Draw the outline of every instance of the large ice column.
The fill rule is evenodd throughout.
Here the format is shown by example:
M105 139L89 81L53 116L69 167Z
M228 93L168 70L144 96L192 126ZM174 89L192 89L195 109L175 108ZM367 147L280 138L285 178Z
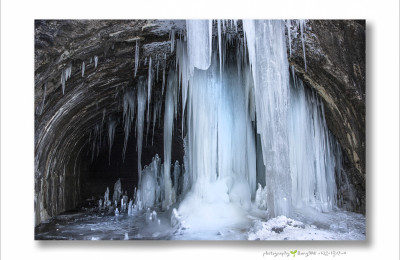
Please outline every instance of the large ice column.
M164 193L165 195L162 207L166 209L174 202L175 198L174 191L172 190L171 173L171 149L173 128L174 108L174 102L173 97L176 86L176 76L174 72L170 71L168 75L166 95L165 102L164 125Z
M334 141L327 127L326 122L324 117L323 104L314 91L306 90L301 80L294 76L291 91L289 121L290 167L291 165L292 189L292 195L293 205L298 208L306 206L310 206L322 212L330 211L336 204L335 168L341 166L336 164L341 161L340 154L334 150Z
M195 67L196 68L204 70L208 69L211 64L212 44L212 20L186 20L187 40L187 46L190 65L190 71L192 75Z
M288 63L286 47L285 28L283 21L273 20L269 21L259 20L244 20L243 25L254 82L256 112L257 118L257 131L260 135L264 162L266 165L266 175L268 195L268 209L271 216L285 215L290 217L291 209L291 179L290 175L288 138L287 127L287 118L289 90L289 84Z
M212 58L212 63L209 69L205 71L196 69L190 80L190 87L188 93L187 136L185 143L185 178L191 180L192 192L205 202L225 202L226 198L248 207L250 201L251 191L256 189L255 184L256 174L255 133L250 117L249 103L250 95L247 91L245 77L238 76L236 64L226 64L223 75L220 75L220 67L218 61L218 54L216 51ZM248 67L243 70L249 71Z
M137 94L137 125L136 123L137 130L137 142L138 164L138 182L139 186L141 182L141 173L142 169L141 162L142 149L143 139L144 119L144 115L146 107L146 84L145 79L144 77L140 77L137 86L138 91Z
M192 187L199 197L213 196L213 194L209 194L208 186L211 182L215 182L217 177L217 124L218 108L217 104L218 100L219 88L218 81L212 77L215 76L212 69L208 71L195 70L194 77L189 88L188 101L188 126L189 160L191 173Z

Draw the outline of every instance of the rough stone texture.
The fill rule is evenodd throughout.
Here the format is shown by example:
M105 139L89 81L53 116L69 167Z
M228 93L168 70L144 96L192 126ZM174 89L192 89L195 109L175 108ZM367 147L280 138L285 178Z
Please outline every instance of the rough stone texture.
M145 55L153 59L152 68L156 74L157 58L164 61L164 52L167 56L166 61L167 66L174 54L170 49L169 34L173 28L178 36L185 24L185 21L156 21L150 20L128 21L70 20L50 21L35 21L35 180L35 220L36 224L58 213L75 207L79 201L80 174L88 167L82 159L88 148L89 132L97 122L102 120L104 108L106 118L122 111L121 99L125 88L134 86L139 76L148 74L148 62L145 66ZM71 77L66 81L64 94L62 93L61 80L62 71L67 68L72 63ZM137 39L139 39L140 53L139 66L136 79L134 74L135 48ZM162 77L159 76L159 81L154 83L154 92L160 91ZM85 61L85 73L82 77L81 63ZM158 73L162 72L164 63L160 61ZM95 69L94 56L98 56L98 65Z
M340 143L346 157L344 167L348 174L349 180L356 190L358 201L348 202L354 204L355 211L365 212L365 103L365 21L341 20L308 20L304 36L307 70L305 72L302 43L300 35L293 37L291 42L292 52L290 62L294 67L297 74L322 97L325 105L325 114L328 126ZM344 183L338 182L339 191L343 187Z
M122 97L126 88L132 88L140 76L146 76L148 72L148 61L145 66L145 59L151 56L154 75L159 60L159 80L152 85L154 95L161 91L161 87L164 52L166 56L165 66L175 66L175 53L171 52L170 39L171 29L174 29L175 38L183 37L186 21L138 20L134 21L128 20L70 20L48 21L35 21L35 199L35 223L38 224L48 218L66 210L74 208L80 201L81 175L86 173L90 168L87 158L89 133L97 122L102 121L104 109L106 119L110 116L122 117ZM356 189L360 200L354 207L362 213L365 209L365 35L365 26L362 22L348 21L308 21L305 36L307 63L307 72L305 72L301 43L298 37L292 41L292 56L290 61L299 76L322 96L326 106L325 112L329 127L342 145L347 158L346 169L350 173L349 179ZM134 75L134 66L136 39L140 42L140 61L136 79ZM62 93L61 74L72 63L71 77L65 83L65 94ZM81 63L85 61L85 72L82 77ZM94 56L98 56L98 64L96 69L94 63ZM181 140L177 140L177 145L182 145Z

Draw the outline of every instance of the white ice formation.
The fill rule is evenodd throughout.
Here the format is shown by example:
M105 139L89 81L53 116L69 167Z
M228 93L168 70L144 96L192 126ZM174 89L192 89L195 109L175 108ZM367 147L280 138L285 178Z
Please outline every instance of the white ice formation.
M166 59L164 54L162 89L160 97L152 93L153 76L152 67L152 57L148 59L149 63L148 78L140 77L135 87L126 90L123 99L123 127L125 132L124 151L125 155L128 137L131 133L131 124L135 123L138 158L138 169L131 174L138 174L138 185L133 200L127 205L128 215L132 215L134 210L149 209L149 218L156 218L150 210L156 207L166 211L172 206L171 225L175 225L182 220L193 227L198 226L223 224L232 221L243 221L253 206L267 214L270 219L280 216L291 217L296 209L307 207L323 212L331 212L337 205L335 175L341 172L341 148L327 128L324 115L324 106L320 98L289 70L285 31L288 30L289 41L294 27L300 28L306 69L304 38L305 21L242 20L243 35L238 33L238 24L236 20L187 20L186 25L186 37L175 40L175 31L171 31L171 51L176 51L176 67L172 66L165 76ZM144 124L148 130L152 122L153 132L157 121L163 120L163 159L156 154L149 166L142 167L142 153ZM173 140L178 116L182 116L182 136L184 147L183 163L171 165ZM115 126L109 122L109 144L111 149ZM137 71L139 58L138 42L136 42L134 77ZM120 188L115 187L113 199L120 199ZM102 133L98 129L93 135L93 140ZM156 56L157 71L160 57ZM147 111L147 121L143 120ZM289 56L292 51L289 43Z

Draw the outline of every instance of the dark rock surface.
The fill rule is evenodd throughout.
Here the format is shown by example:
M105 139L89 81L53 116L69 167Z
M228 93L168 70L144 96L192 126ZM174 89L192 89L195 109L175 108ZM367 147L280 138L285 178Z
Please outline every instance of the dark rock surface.
M177 36L185 25L185 21L163 21L141 20L135 21L119 20L67 20L47 21L35 21L35 181L35 220L36 224L48 217L75 207L80 201L80 174L90 167L85 159L88 148L89 133L97 122L102 121L104 109L106 118L113 116L122 117L122 97L125 88L133 87L140 75L148 75L148 65L144 65L151 55L153 71L156 74L157 58L159 61L159 74L170 61L174 53L170 49L170 33L173 28ZM61 73L72 64L71 76L66 82L64 95L62 91ZM139 65L136 78L134 76L134 68L136 40L139 40ZM154 95L161 90L162 74L154 84ZM81 66L85 61L85 71L83 77ZM94 56L98 56L98 63L95 69ZM164 52L167 58L164 62Z
M43 20L35 22L35 215L35 224L66 210L72 209L81 201L82 176L94 169L88 161L89 135L95 124L108 117L116 117L122 121L122 99L124 91L135 86L139 77L148 75L148 58L152 57L152 68L154 77L158 68L158 81L153 81L153 96L161 91L162 71L164 67L175 66L175 52L171 50L170 36L172 30L175 38L184 37L185 21L141 20ZM346 167L350 173L349 178L357 190L360 201L356 211L364 212L365 206L365 26L362 22L350 21L308 21L305 36L305 41L307 60L307 72L305 72L301 43L298 38L292 40L292 54L290 61L299 76L322 96L326 106L325 113L329 127L341 144L347 157ZM182 141L179 127L175 127L173 146L182 148ZM71 77L66 81L64 95L62 90L61 75L71 65ZM134 77L136 40L139 40L139 65L136 78ZM143 166L154 156L150 147L144 144L144 150L148 149L149 153L144 153ZM182 151L173 151L173 162L182 156ZM82 77L82 65L84 61L86 69ZM132 151L131 157L136 159L136 151ZM99 57L96 68L94 60L95 56ZM108 151L99 158L107 158Z

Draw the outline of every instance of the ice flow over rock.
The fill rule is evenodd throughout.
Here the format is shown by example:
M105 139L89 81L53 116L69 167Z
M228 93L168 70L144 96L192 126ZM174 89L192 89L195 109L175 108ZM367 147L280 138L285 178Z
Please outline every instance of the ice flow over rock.
M147 80L143 77L139 78L136 88L126 91L123 101L124 115L125 146L136 111L136 127L138 159L138 183L135 204L143 208L160 207L166 211L174 204L178 203L174 212L185 223L193 226L215 225L246 220L249 211L254 207L265 212L271 218L282 216L291 217L294 209L306 206L322 212L330 211L336 207L336 195L335 173L341 171L341 148L328 130L324 116L323 104L313 91L306 89L301 81L290 71L287 54L285 30L291 28L291 21L242 20L242 34L238 33L238 21L188 20L186 24L186 37L173 40L176 49L176 67L172 66L166 77L163 67L163 97L165 88L165 102L163 107L152 93L152 60L149 56L149 71ZM142 169L141 157L146 108L147 112L147 130L150 123L149 110L153 108L153 134L156 118L163 119L164 158L155 157L150 165ZM171 150L174 125L178 114L182 115L182 128L185 150L183 166L171 164ZM136 43L135 58L135 75L138 65L138 43ZM114 127L111 123L109 133L111 146ZM298 23L303 33L305 21ZM257 187L257 182L263 183Z

